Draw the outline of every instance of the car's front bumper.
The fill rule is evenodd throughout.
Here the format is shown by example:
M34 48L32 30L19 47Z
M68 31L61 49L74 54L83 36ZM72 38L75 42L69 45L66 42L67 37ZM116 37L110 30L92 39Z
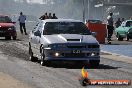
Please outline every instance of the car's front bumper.
M12 30L8 31L1 31L0 29L0 37L13 36L17 36L17 35L16 31Z
M95 50L89 49L91 50L84 49L80 49L81 53L73 54L72 52L73 50L62 50L64 49L60 50L54 50L46 49L44 50L45 56L45 60L49 60L60 61L58 60L63 61L85 61L96 60L100 60L100 49L93 49ZM60 55L57 56L54 54L58 53ZM93 52L95 55L92 55ZM75 50L77 49L73 49ZM77 50L79 50L78 48Z
M128 33L127 37L128 36L131 40L132 38L132 33Z

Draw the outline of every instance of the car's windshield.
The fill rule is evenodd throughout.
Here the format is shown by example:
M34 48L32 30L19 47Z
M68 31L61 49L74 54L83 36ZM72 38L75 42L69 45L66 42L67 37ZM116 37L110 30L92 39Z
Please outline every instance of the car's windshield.
M88 29L84 23L80 22L47 22L45 25L44 31L44 35L60 34L78 34L87 35L91 35L91 33L89 29Z
M11 19L7 16L0 16L0 23L10 23L11 21Z
M126 27L132 27L132 21L127 21L126 23Z

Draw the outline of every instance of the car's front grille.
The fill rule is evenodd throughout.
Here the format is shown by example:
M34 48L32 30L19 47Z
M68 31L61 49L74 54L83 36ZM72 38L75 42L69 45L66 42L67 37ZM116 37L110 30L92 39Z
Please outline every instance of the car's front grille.
M5 31L9 28L5 27L0 27L1 32L2 31Z
M75 45L73 46L66 46L69 48L99 48L99 45Z
M4 33L9 29L5 27L0 27L0 33Z
M80 41L80 39L67 39L67 41Z
M70 53L66 53L62 55L67 58L81 58L85 57L85 53L76 54Z
M132 34L132 31L130 31L129 34Z
M66 46L69 48L86 48L86 46Z

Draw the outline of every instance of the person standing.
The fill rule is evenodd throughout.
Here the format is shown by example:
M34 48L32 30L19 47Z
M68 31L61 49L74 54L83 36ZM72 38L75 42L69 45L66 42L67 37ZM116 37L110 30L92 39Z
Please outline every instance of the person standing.
M54 12L53 15L52 19L58 19L55 14Z
M124 22L125 20L125 18L123 18L122 17L121 22Z
M114 27L113 24L114 23L113 19L112 15L113 17L113 13L110 13L108 17L107 18L107 27L108 33L107 40L110 41L113 34Z
M49 19L48 14L47 16L47 12L38 19L42 20Z
M45 14L45 19L49 19L48 15L47 14L46 12Z
M122 21L121 21L119 17L115 24L115 25L117 29L120 25L121 26Z
M48 19L52 19L51 13L50 12L48 17L50 18Z
M130 20L132 20L132 16L131 15Z
M20 25L20 31L22 35L23 33L23 28L26 36L27 35L25 23L26 21L26 16L22 14L24 13L20 12L20 15L18 20Z

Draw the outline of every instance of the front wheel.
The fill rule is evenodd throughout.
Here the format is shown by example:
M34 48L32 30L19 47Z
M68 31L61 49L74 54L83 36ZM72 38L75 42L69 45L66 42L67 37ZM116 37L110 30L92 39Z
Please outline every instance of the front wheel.
M29 47L29 60L33 62L34 60L35 62L35 56L34 58L33 54L30 44Z
M123 39L118 33L117 36L118 41L123 41Z
M127 41L129 41L129 36L127 34Z
M15 36L11 37L14 39L12 40L16 40L17 37Z
M45 56L43 47L41 47L41 60L40 64L43 66L47 65L46 61L47 62L46 60L45 62Z

